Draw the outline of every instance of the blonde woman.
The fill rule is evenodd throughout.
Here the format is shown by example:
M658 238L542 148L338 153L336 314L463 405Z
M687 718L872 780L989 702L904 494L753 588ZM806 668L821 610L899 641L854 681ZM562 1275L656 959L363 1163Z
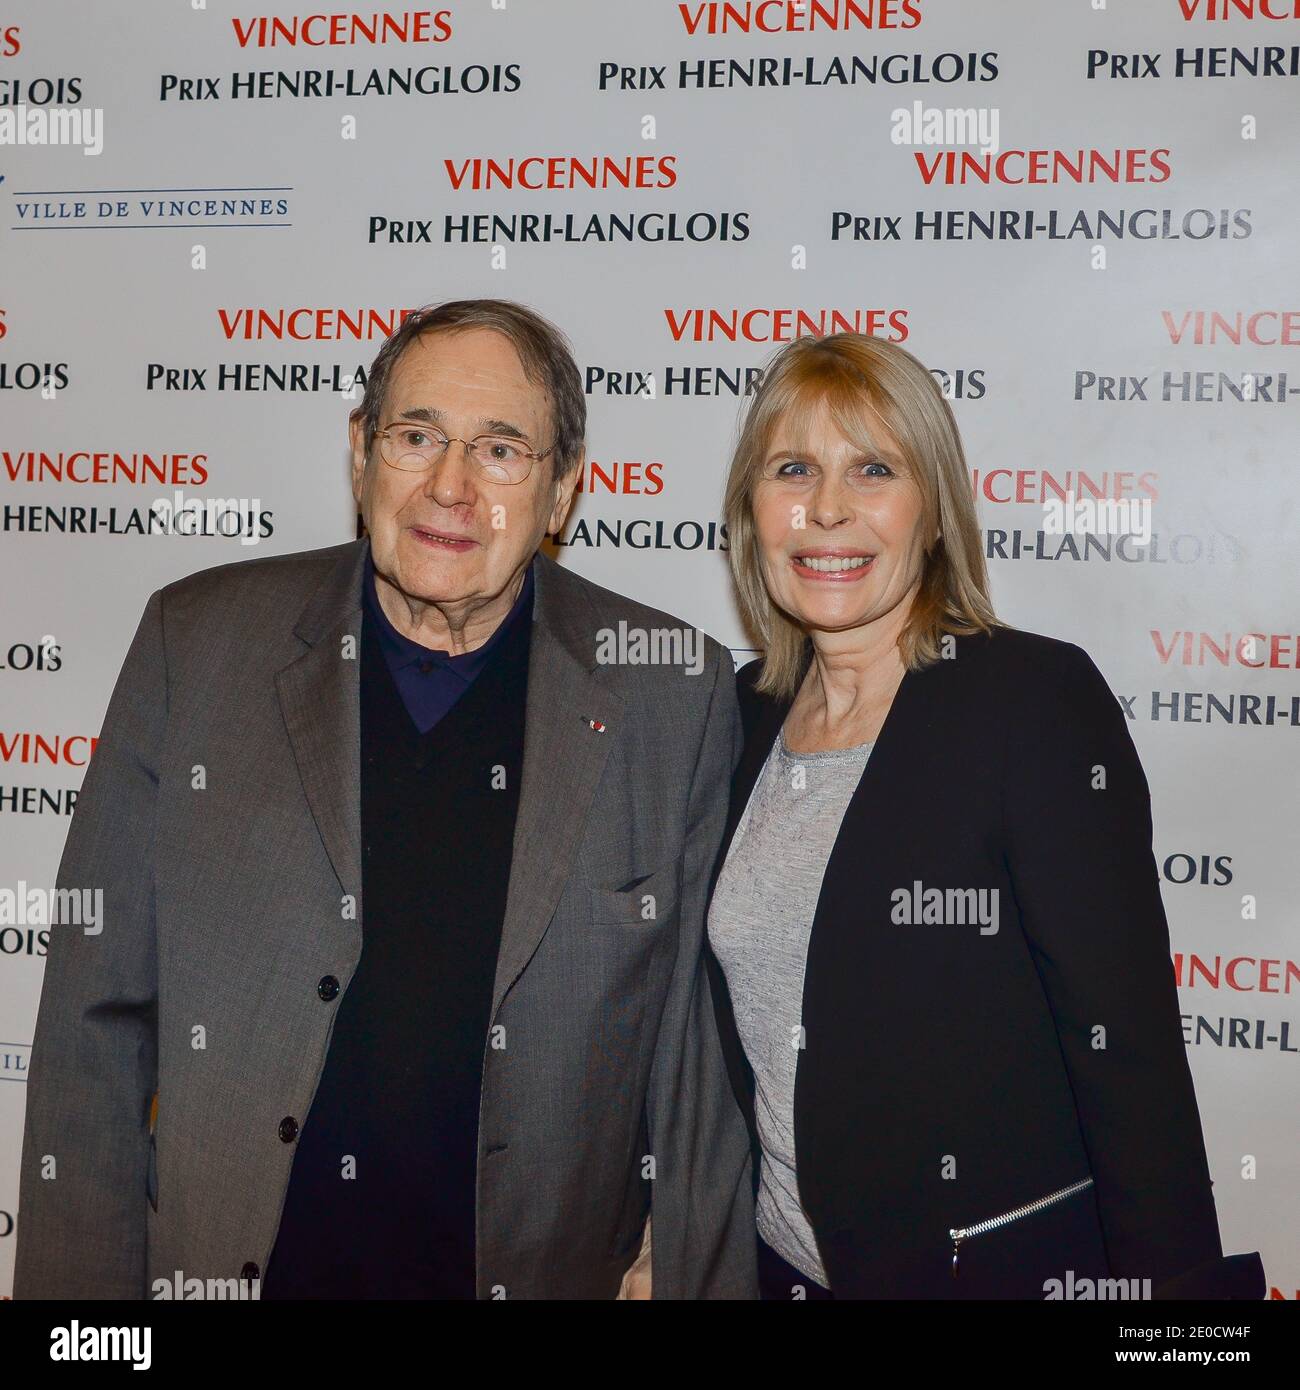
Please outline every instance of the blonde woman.
M863 335L796 340L777 354L748 410L727 483L726 516L739 603L765 654L739 674L746 738L709 917L712 983L732 1080L755 1141L760 1269L764 1298L1047 1298L1101 1277L1139 1280L1134 1293L1263 1296L1258 1256L1223 1261L1206 1153L1182 1036L1151 838L1149 791L1121 710L1094 664L1078 646L1002 626L993 614L963 451L951 412L931 374L902 348Z

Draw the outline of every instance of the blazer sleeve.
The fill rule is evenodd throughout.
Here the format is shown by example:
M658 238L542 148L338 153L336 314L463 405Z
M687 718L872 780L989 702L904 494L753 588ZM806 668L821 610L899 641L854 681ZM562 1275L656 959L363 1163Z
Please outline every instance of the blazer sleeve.
M157 1084L157 995L152 862L159 758L168 701L160 592L151 596L118 678L72 819L57 878L59 889L102 889L102 917L95 932L72 924L52 924L30 1066L21 1171L14 1290L20 1299L140 1299L146 1296L146 1230L150 1152L150 1107Z
M652 1186L652 1299L748 1299L757 1297L756 1247L748 1129L736 1101L721 1050L704 957L709 886L726 819L731 775L740 753L741 738L733 669L726 650L716 649L718 656L705 728L690 792L683 868L679 947L650 1076L647 1100L648 1131L656 1168Z
M1031 698L1009 742L1003 813L1011 877L1025 932L1054 1017L1092 1171L1104 1239L1113 1276L1151 1278L1154 1287L1222 1255L1203 1135L1183 1038L1167 926L1153 855L1149 789L1121 708L1091 659L1078 647L1062 645L1059 668L1023 683Z

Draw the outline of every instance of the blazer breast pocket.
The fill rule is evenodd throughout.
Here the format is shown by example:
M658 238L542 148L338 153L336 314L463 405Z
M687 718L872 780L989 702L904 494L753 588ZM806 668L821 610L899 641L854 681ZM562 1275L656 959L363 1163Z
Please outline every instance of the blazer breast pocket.
M588 889L590 918L594 925L624 927L633 930L650 931L675 915L677 908L677 888L678 866L674 865L632 879L618 888L592 888Z

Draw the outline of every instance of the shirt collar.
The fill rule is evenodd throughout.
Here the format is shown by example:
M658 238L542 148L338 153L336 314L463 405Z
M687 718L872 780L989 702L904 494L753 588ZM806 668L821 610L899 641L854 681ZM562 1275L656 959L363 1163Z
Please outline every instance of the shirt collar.
M512 624L517 620L531 601L534 586L533 563L528 565L520 592L510 611L482 646L470 652L454 655L446 651L429 648L398 631L388 618L379 600L372 557L367 552L363 585L366 605L375 620L381 646L393 671L428 662L469 682L479 673Z

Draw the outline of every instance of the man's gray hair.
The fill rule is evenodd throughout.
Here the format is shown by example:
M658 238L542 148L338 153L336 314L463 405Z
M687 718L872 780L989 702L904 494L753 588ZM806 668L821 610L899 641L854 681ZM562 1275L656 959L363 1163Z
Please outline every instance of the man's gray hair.
M581 376L567 339L552 323L526 305L501 299L467 299L427 305L413 312L385 342L370 367L362 403L351 415L364 423L366 451L370 451L376 431L383 427L381 416L391 374L397 360L410 344L427 333L489 328L506 336L514 347L528 379L542 388L548 400L554 428L553 441L537 441L539 448L552 447L552 477L557 480L567 476L581 461L585 437L586 407Z

